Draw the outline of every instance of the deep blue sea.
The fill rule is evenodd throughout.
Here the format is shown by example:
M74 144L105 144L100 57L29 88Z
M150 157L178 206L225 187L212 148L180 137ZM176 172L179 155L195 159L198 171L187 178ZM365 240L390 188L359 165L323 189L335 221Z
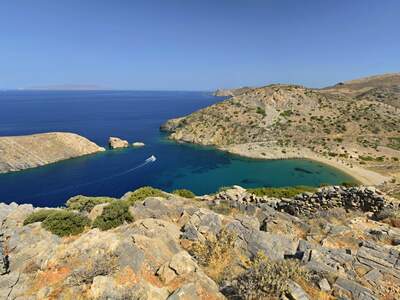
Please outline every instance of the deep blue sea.
M62 206L69 197L79 194L87 195L122 196L125 192L147 185L156 187L169 191L179 188L187 188L198 194L214 193L219 187L236 184L246 187L306 185L318 186L322 183L334 184L353 180L349 176L333 168L314 162L303 160L289 160L267 161L247 159L208 148L190 145L178 144L167 140L164 134L159 131L159 126L168 119L185 115L224 99L203 92L105 91L7 91L0 94L0 136L20 135L53 131L65 131L80 134L101 145L107 147L108 136L116 136L131 141L143 141L147 146L138 149L112 150L97 154L64 161L46 166L28 170L0 175L0 202L32 203L37 206ZM152 154L158 159L154 163L143 164Z

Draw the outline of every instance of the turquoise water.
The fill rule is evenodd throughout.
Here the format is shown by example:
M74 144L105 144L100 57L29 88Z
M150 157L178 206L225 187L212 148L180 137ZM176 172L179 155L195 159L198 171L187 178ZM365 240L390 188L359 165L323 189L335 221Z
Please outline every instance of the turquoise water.
M132 141L143 141L147 145L143 148L111 151L64 161L46 166L14 173L0 175L0 201L24 203L31 203L38 206L60 206L70 197L78 194L91 195L103 195L119 197L128 191L144 185L150 185L168 191L178 188L188 188L198 194L214 193L219 187L236 184L246 187L306 185L318 186L322 183L336 184L354 179L340 171L320 163L304 160L283 160L271 161L247 159L205 147L179 144L166 140L165 135L159 132L159 126L168 119L187 114L221 100L208 93L198 92L134 92L130 91L84 92L28 92L4 92L0 94L0 135L14 135L53 131L68 131L78 133L105 147L109 136L117 136ZM156 162L144 163L151 154L157 157Z

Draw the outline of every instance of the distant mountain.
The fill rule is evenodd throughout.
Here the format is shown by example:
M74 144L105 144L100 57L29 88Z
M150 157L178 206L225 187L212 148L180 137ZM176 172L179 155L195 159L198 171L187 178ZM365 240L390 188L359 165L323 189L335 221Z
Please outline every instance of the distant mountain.
M56 85L40 86L36 86L25 88L22 89L25 90L57 90L62 91L87 90L108 90L109 88L104 87L96 85L72 84L65 84L63 85Z

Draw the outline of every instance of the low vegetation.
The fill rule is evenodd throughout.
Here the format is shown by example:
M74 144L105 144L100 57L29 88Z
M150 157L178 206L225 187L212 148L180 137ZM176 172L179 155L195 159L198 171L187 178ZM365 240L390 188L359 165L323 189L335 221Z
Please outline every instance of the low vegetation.
M189 253L196 258L199 264L203 266L208 276L210 276L214 281L220 282L229 271L229 267L233 265L233 261L237 256L234 246L237 238L235 234L225 229L224 229L217 235L210 234L205 241L198 241L193 243L189 249Z
M389 138L390 143L389 144L388 146L393 149L398 150L400 150L400 137L391 137L393 138Z
M178 190L174 190L172 193L179 196L186 198L195 198L196 196L193 192L187 189L176 189Z
M32 213L24 220L23 224L24 226L33 223L38 222L42 222L50 215L57 211L58 210L52 209L41 209L43 210L39 210Z
M307 192L315 192L317 189L313 187L303 186L297 186L293 187L273 188L270 187L254 188L253 188L246 190L249 192L257 196L262 197L260 196L265 196L277 198L290 198L302 193Z
M46 219L43 220L42 225L45 229L61 237L80 234L84 231L85 227L90 224L90 220L86 217L80 214L69 211L63 210L59 210L48 215Z
M142 201L148 197L165 197L166 194L161 190L149 186L145 186L138 189L131 193L127 199L126 200L130 205L138 201Z
M109 203L116 200L116 199L108 197L88 197L80 195L79 195L69 199L66 203L67 208L68 208L72 210L76 210L81 212L85 212L89 213L93 208L95 206L99 204L108 203Z
M126 222L132 222L133 218L129 211L129 204L125 201L115 201L109 205L104 208L102 214L95 219L93 223L93 227L99 228L102 230L108 230L112 228L118 227Z
M240 299L271 299L271 297L277 297L285 294L288 289L288 284L290 280L303 280L309 276L296 260L291 260L271 261L266 256L259 254L251 265L247 270L247 271L240 275L235 282L234 287L235 290Z
M111 256L104 256L100 258L96 257L92 263L88 265L73 271L71 275L68 280L70 285L74 286L78 286L84 284L92 284L95 277L100 276L106 276L116 271L118 265L115 257Z

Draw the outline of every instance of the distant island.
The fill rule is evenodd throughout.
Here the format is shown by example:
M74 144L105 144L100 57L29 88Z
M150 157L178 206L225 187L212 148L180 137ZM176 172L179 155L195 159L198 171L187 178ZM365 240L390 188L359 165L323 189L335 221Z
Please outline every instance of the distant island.
M97 85L85 84L65 84L61 85L56 85L38 86L34 86L25 88L21 88L20 90L24 90L53 91L83 91L88 90L86 91L97 90L109 90L110 88L105 87Z

